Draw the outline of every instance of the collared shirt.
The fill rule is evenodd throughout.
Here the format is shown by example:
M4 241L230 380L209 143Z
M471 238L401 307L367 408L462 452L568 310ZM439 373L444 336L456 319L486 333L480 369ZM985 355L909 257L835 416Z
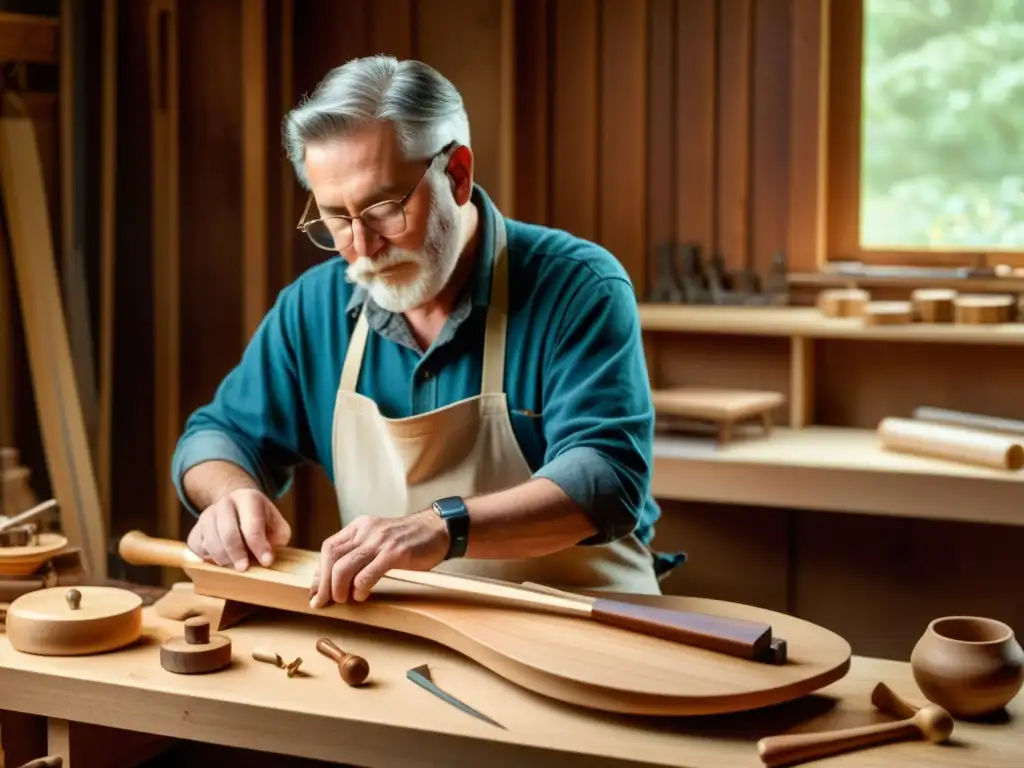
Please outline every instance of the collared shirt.
M561 231L505 218L509 275L509 311L506 346L505 387L514 433L535 476L554 481L591 517L599 533L584 544L607 543L632 532L649 544L660 512L650 493L654 414L634 290L622 265L604 248ZM335 257L306 271L282 291L250 341L239 363L229 372L210 401L190 415L173 457L172 476L183 504L196 515L181 486L186 469L203 461L217 459L238 463L274 498L288 490L294 466L304 461L318 462L333 479L331 432L335 399L349 339L364 303L370 329L356 391L373 399L384 417L401 418L440 408L479 393L486 312L489 303L498 211L480 186L474 188L473 199L479 210L479 252L468 287L437 339L425 351L419 348L402 315L385 311L345 279L345 261Z

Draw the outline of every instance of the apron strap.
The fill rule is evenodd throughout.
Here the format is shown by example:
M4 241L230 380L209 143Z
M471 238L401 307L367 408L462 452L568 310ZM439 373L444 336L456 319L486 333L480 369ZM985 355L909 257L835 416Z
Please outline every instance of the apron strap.
M340 384L341 391L355 393L363 359L369 327L365 314L365 303L351 337L343 366Z
M489 307L487 312L483 356L483 368L481 388L481 394L504 393L504 373L508 308L508 274L507 241L504 223L500 215L495 215L495 252L492 270L492 282Z

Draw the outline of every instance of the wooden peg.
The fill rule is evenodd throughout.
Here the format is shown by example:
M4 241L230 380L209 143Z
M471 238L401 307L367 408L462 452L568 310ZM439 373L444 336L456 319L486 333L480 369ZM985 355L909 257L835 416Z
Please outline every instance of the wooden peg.
M350 686L356 686L364 682L369 673L369 665L362 657L345 652L329 639L321 637L316 644L317 651L333 660L337 663L341 678Z
M252 655L253 659L259 661L272 664L280 668L285 667L282 657L277 653L262 647L253 648Z
M761 739L757 746L762 762L769 768L779 768L881 744L912 739L923 739L937 743L945 740L951 735L954 725L952 717L943 708L933 705L919 709L901 698L883 683L879 683L873 691L872 702L879 710L903 719L896 721L831 731L774 736Z
M185 636L168 639L161 648L161 665L168 671L180 674L201 674L218 670L230 664L232 652L230 639L223 635L210 635L210 622L204 617L192 617L185 621Z

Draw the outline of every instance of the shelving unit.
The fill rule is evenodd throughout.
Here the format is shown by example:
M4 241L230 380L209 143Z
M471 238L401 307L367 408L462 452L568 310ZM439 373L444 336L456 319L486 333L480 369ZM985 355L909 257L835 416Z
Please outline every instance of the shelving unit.
M640 315L644 335L665 333L789 338L790 428L777 429L770 438L753 437L722 448L702 437L659 435L655 442L654 493L657 498L687 501L700 501L992 523L1024 526L1024 474L900 454L882 449L872 429L813 426L815 341L826 339L899 342L911 344L954 344L1024 346L1024 323L984 326L925 325L865 326L858 320L824 318L815 309L794 307L754 308L641 304Z

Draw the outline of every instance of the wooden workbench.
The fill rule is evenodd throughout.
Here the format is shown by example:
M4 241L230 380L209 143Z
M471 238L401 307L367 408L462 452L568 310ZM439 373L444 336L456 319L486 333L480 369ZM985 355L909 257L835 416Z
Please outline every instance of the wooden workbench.
M208 676L179 676L163 671L158 659L161 640L181 633L181 625L158 617L147 607L144 643L129 650L85 658L47 658L18 654L0 634L0 707L48 719L49 752L65 756L65 768L105 768L96 754L113 757L116 747L134 745L138 737L106 735L85 760L86 741L77 742L76 730L96 732L91 725L362 766L470 766L495 765L566 766L672 766L676 768L756 768L761 765L755 747L758 738L775 733L854 726L883 719L870 707L870 692L879 679L915 703L923 703L905 663L855 657L848 677L806 699L755 713L700 718L654 719L609 716L564 706L518 688L449 650L416 639L313 617L260 613L226 632L233 640L234 666ZM888 745L820 762L830 768L879 768L917 766L997 768L1024 765L1024 694L1011 704L1008 724L956 724L953 746L912 743ZM335 664L314 651L317 638L325 636L369 661L372 675L366 688L349 688L340 681ZM405 679L406 670L427 662L437 684L505 726L504 730L461 713ZM289 679L281 669L250 659L256 645L271 647L289 661L301 655L304 675Z

